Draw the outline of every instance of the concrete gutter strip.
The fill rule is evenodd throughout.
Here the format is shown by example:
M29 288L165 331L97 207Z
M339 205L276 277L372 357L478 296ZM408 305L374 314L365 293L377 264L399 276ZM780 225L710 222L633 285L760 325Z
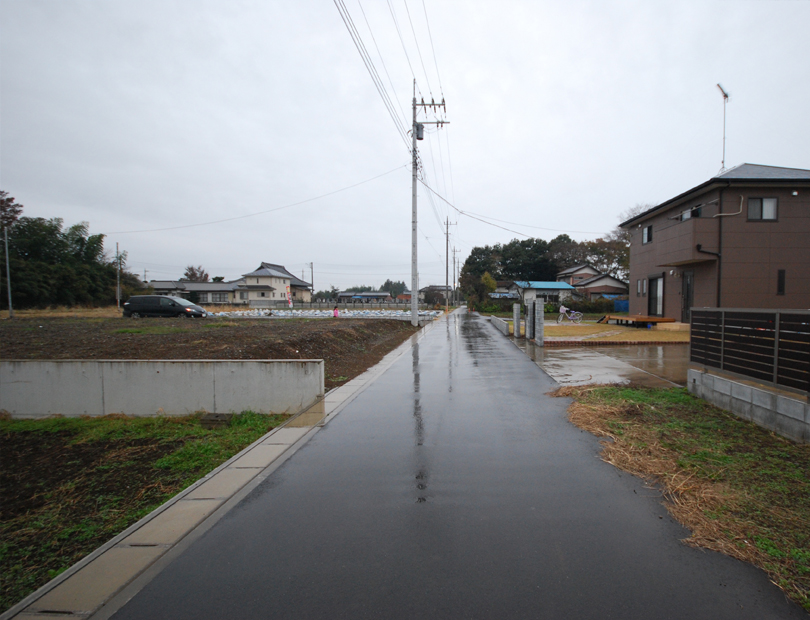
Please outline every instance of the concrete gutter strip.
M435 323L428 323L422 330L361 375L328 393L318 402L260 438L202 478L81 560L1 615L0 620L15 618L30 620L59 617L108 618L166 566L310 439L324 425L330 421L420 339Z

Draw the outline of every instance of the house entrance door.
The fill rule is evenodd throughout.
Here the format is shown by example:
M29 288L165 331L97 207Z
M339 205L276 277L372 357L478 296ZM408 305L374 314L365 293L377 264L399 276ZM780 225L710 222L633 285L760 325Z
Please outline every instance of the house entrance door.
M691 318L690 314L690 310L694 303L694 272L690 271L685 271L682 275L683 280L682 299L682 315L681 320L685 323L690 323Z

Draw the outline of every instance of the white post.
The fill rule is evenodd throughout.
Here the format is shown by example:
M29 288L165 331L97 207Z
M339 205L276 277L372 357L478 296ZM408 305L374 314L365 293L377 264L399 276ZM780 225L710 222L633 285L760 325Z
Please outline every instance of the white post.
M520 338L520 331L521 314L520 310L521 308L521 304L513 304L513 326L514 324L513 334L515 338Z

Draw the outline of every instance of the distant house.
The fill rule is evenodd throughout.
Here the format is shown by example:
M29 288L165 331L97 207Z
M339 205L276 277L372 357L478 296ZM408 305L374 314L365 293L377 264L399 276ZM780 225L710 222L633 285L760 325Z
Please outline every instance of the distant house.
M689 323L691 307L762 308L810 308L810 170L743 164L722 173L624 222L619 226L631 232L630 259L630 313L666 317Z
M516 291L510 291L510 289L514 283L513 281L496 281L496 290L489 294L489 297L493 299L520 299L520 294Z
M603 295L628 295L628 284L610 275L602 273L595 267L587 262L565 269L557 274L557 281L567 283L575 287L578 295L590 299L597 298Z
M452 293L452 287L445 285L429 285L419 290L419 295L418 300L423 303L426 299L426 295L433 293L442 304Z
M239 303L247 303L252 307L269 307L288 304L288 292L292 301L311 302L311 284L300 279L292 274L281 265L262 262L260 266L252 272L243 275L243 279L236 289L239 297Z
M153 280L147 284L154 290L155 294L181 297L201 304L227 304L236 303L236 290L241 280L236 280L228 282L200 282L178 281L163 281Z
M556 279L559 282L565 282L577 288L580 283L591 278L603 273L588 263L583 263L563 270L558 273Z
M566 282L537 281L515 281L510 287L509 292L514 293L525 303L531 300L540 299L547 303L558 303L571 298L576 289Z
M628 285L621 280L607 274L599 274L588 279L579 281L576 285L577 292L590 299L601 297L605 295L615 295L626 296L628 293Z
M338 302L347 303L357 302L368 303L376 302L377 303L385 303L392 302L393 299L388 291L377 291L355 292L348 291L346 292L339 292L337 300Z

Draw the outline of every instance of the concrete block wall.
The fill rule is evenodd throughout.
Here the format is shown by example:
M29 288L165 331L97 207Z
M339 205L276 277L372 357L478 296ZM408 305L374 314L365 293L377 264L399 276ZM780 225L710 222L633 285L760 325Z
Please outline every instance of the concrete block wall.
M8 412L14 417L41 417L57 414L72 416L118 413L141 416L158 415L185 415L199 411L218 413L239 412L247 410L263 413L298 413L315 403L324 393L324 360L261 360L239 361L209 360L79 360L30 361L0 361L0 409Z
M506 336L510 336L509 329L509 323L497 317L492 316L494 317L490 317L490 321L493 326Z
M798 398L792 398L697 370L688 369L688 389L690 393L734 414L795 441L810 443L810 404Z

